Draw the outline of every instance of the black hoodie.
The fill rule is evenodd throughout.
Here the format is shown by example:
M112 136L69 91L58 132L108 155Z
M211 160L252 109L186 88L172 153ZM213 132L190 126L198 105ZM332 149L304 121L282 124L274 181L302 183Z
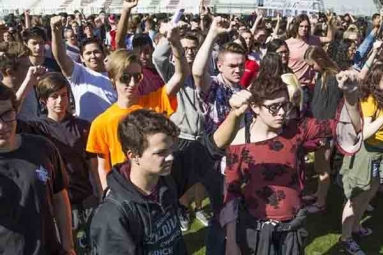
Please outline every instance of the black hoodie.
M171 175L160 177L157 185L158 193L158 203L142 195L126 176L129 176L130 166L128 162L114 167L107 177L107 181L110 191L96 213L91 224L91 233L93 252L100 255L109 254L139 255L143 254L154 255L187 255L186 244L183 239L177 214L178 200L195 182L203 176L203 169L212 169L216 161L224 155L224 151L217 148L211 136L205 138L201 143L197 142L199 147L197 154L186 149L175 154ZM208 168L197 168L195 172L184 173L183 169L187 169L186 162L190 162L190 156L196 161L201 162Z

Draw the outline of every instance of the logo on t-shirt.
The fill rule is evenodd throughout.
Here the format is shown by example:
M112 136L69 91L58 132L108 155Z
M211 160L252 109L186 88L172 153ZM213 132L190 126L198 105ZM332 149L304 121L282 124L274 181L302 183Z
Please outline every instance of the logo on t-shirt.
M41 181L45 183L46 183L49 178L48 172L44 167L40 165L41 166L37 169L36 170L37 178Z

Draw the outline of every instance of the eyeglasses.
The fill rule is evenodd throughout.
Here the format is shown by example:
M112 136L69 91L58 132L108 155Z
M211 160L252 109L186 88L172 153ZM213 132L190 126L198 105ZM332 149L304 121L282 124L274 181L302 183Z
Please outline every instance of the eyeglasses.
M194 47L184 47L184 51L187 52L190 50L191 51L194 53L194 52L198 51L198 48Z
M16 115L17 117L16 110L14 109L10 109L12 110L9 110L0 115L1 122L2 121L6 123L8 123L16 120Z
M120 82L125 84L129 84L133 77L134 82L137 83L141 82L143 78L143 74L141 73L135 73L131 74L127 73L124 72L122 76L120 78Z
M289 113L292 109L293 108L293 104L290 102L285 102L283 103L274 104L268 105L261 105L264 107L268 110L271 115L276 116L282 107L285 113Z

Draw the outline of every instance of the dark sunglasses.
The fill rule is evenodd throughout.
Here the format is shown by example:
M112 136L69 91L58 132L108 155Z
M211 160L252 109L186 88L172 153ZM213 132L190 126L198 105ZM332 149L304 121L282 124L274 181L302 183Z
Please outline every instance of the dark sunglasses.
M120 82L125 84L129 84L133 76L133 78L135 83L137 83L141 82L143 78L143 74L141 73L135 73L131 74L127 73L124 72L122 76L120 78Z
M264 107L268 110L271 115L276 116L282 107L285 113L289 113L292 109L294 105L290 102L285 102L283 103L274 104L268 105L261 105Z

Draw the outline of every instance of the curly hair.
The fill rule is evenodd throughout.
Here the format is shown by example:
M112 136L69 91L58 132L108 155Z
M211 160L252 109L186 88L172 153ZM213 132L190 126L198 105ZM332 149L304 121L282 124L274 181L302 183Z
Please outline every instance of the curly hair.
M377 63L372 66L372 67L370 71L364 81L361 85L359 91L360 89L360 97L361 101L366 101L367 99L370 95L373 97L377 104L379 109L383 109L383 91L380 87L381 80L383 79L383 63Z
M343 39L339 44L336 50L336 52L333 60L337 63L340 70L345 70L349 69L352 65L352 59L350 59L349 54L349 49L355 42L351 40L347 39Z
M270 100L274 99L274 98L277 93L284 92L286 93L286 97L289 98L288 95L288 90L286 85L282 80L280 76L272 76L264 75L266 76L259 77L256 79L250 87L249 90L252 93L255 105L260 105L266 100Z
M163 133L176 139L179 134L179 128L170 120L164 115L147 109L141 109L132 112L120 121L118 128L118 138L121 144L122 148L125 153L129 151L136 155L141 156L145 150L148 146L148 136L153 135L159 133Z

